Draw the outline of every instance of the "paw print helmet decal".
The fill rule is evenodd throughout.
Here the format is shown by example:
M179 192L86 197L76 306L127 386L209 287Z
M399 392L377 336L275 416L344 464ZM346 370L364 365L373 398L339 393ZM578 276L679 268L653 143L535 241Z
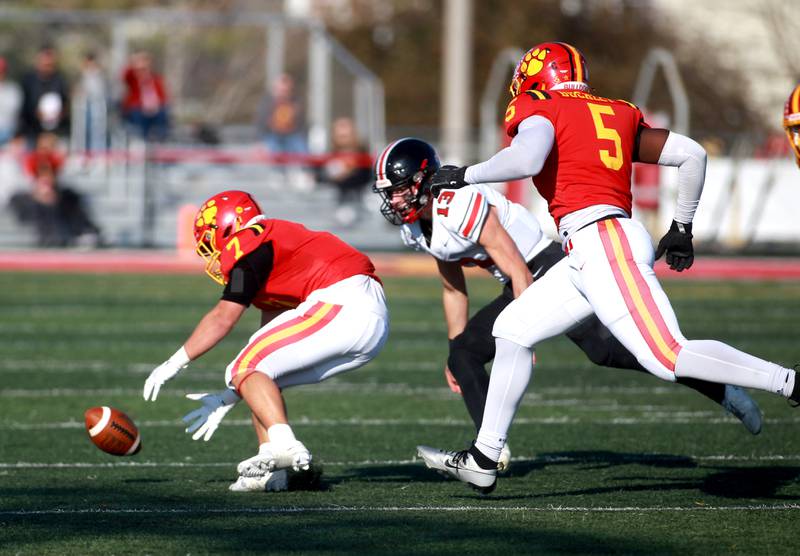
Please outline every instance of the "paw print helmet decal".
M206 271L209 276L220 284L224 284L222 273L219 266L219 259L221 252L231 236L246 226L254 218L262 214L261 208L248 192L231 190L220 193L210 198L202 205L195 218L194 225L194 235L196 242L196 252L206 261Z
M510 86L512 97L529 90L547 90L570 89L589 90L588 79L588 71L584 56L574 46L560 42L550 42L537 45L528 51L522 58L515 69Z

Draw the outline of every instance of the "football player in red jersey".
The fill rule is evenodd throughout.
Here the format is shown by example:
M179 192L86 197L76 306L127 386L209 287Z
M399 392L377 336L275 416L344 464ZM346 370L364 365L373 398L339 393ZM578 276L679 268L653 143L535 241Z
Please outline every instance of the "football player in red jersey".
M147 377L143 392L145 400L156 400L160 388L190 362L211 349L228 334L250 304L261 310L261 327L225 370L228 389L219 394L195 396L204 406L184 419L196 420L187 432L199 430L207 441L222 418L242 396L250 408L259 443L258 454L238 464L239 478L230 490L269 490L273 471L309 469L311 455L289 426L281 390L287 387L320 382L339 373L357 368L374 358L385 343L388 333L388 316L383 289L369 258L328 232L310 231L298 223L267 218L253 198L244 191L227 191L214 196L204 203L193 222L198 254L206 260L206 273L225 288L218 303L203 317L183 346Z
M654 260L664 254L671 269L681 272L691 266L694 259L691 228L705 178L706 152L696 141L666 129L650 129L637 107L625 101L605 98L591 93L585 59L574 46L558 42L539 44L524 55L514 73L511 88L513 98L505 114L506 131L513 138L510 145L485 162L467 167L444 166L431 179L431 187L458 187L468 184L506 181L532 177L534 185L547 202L567 257L534 283L499 315L493 327L496 351L481 429L471 449L460 452L440 452L437 468L487 493L496 487L496 464L510 425L530 379L532 348L539 342L570 329L593 313L649 372L667 381L690 378L760 389L800 402L800 381L795 382L795 371L747 354L715 340L687 340L681 332L673 310L653 271ZM674 220L654 252L651 239L642 225L631 219L631 171L633 161L678 167L678 199Z
M783 120L783 126L795 155L798 167L800 167L800 83L794 88L785 105Z

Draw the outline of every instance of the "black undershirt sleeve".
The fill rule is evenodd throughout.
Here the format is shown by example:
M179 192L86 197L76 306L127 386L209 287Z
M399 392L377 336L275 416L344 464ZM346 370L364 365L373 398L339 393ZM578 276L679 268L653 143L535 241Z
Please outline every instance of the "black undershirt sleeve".
M266 242L253 251L244 256L235 264L230 273L228 282L222 294L222 299L246 306L249 306L267 281L271 272L273 265L274 252L271 242Z

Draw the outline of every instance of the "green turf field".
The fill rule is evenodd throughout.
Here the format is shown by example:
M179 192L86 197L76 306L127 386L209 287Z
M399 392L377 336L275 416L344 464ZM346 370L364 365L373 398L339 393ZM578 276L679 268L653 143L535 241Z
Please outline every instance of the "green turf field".
M45 554L363 553L440 554L614 553L635 554L797 554L800 548L800 411L774 396L754 393L765 414L764 432L756 438L716 406L687 389L632 372L593 367L570 342L558 338L539 347L535 377L509 436L514 460L510 475L501 479L494 494L483 498L461 484L443 480L414 459L416 444L462 449L474 436L461 401L446 388L442 374L446 345L436 279L386 279L392 317L391 339L379 358L366 367L320 385L290 390L285 394L295 430L323 467L319 489L247 495L227 492L238 462L257 451L245 407L236 408L210 442L193 442L178 419L194 405L182 397L187 392L220 389L223 369L256 325L256 314L248 316L229 339L164 387L156 403L144 403L140 390L149 371L178 348L200 316L215 302L218 291L206 277L6 274L0 276L0 553ZM666 284L687 337L717 338L788 366L800 361L800 284L742 284L677 281ZM134 458L116 458L101 453L89 442L82 421L85 408L111 404L129 413L141 427L144 449ZM472 282L475 300L496 295L496 282Z

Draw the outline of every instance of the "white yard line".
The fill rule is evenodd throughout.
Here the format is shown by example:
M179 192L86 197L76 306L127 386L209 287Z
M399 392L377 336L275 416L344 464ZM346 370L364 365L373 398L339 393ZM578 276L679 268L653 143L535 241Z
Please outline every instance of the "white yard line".
M514 456L511 462L528 462L550 464L555 463L562 464L569 463L580 464L612 460L633 464L641 463L685 461L708 462L748 462L752 463L769 462L793 462L800 461L800 454L776 454L760 456L749 456L726 454L668 456L657 454L640 454L603 458L559 456ZM0 469L54 469L107 468L199 468L234 467L237 462L230 462L116 461L114 462L0 462ZM422 465L422 460L417 458L394 460L327 461L322 462L323 466L340 467L348 467L406 465Z
M709 511L724 512L781 511L800 510L800 504L783 504L777 505L686 506L645 506L641 507L629 506L576 507L570 506L543 506L533 507L491 506L343 506L305 507L292 506L269 508L239 508L233 507L211 508L169 508L165 509L151 508L89 508L0 511L0 516L72 515L95 514L154 514L158 515L259 514L341 513L372 512L396 513L400 512L419 513L462 512L488 512L492 513L505 512L523 513L528 512L553 513L634 513L648 512L653 513L676 512L705 512Z
M585 418L572 416L542 417L523 417L515 419L514 423L521 426L556 425L648 425L657 424L686 425L695 424L732 426L740 424L734 417L710 417L714 413L705 412L687 413L678 415L668 412L654 412L642 417ZM350 426L363 427L401 426L406 427L436 426L443 427L467 427L472 425L467 419L438 418L404 419L382 419L359 417L340 419L314 419L303 417L297 417L292 420L293 426L325 427ZM83 429L86 425L81 421L72 420L60 422L28 423L10 421L0 424L0 430L24 431L35 430ZM184 422L177 420L155 420L138 422L140 429L168 427L185 427ZM800 417L777 419L764 419L765 425L791 425L800 423ZM249 427L253 424L250 419L228 419L220 425L227 427ZM618 412L631 408L619 406L613 409Z

